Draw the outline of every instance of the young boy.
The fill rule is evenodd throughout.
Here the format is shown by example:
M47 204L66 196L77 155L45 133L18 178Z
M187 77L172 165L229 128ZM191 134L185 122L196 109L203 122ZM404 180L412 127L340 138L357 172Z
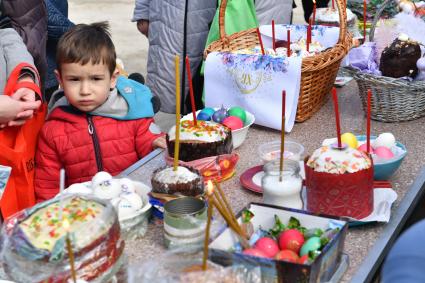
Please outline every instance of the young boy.
M157 147L165 147L165 139L152 119L153 113L151 101L152 96L148 88L136 82L117 75L115 50L106 23L96 23L89 25L81 24L74 27L62 36L58 43L57 52L57 66L56 75L63 91L54 93L49 104L49 112L47 120L40 134L36 159L35 190L37 202L55 197L59 189L59 169L66 168L66 186L79 182L89 181L98 171L106 171L113 175L118 174Z

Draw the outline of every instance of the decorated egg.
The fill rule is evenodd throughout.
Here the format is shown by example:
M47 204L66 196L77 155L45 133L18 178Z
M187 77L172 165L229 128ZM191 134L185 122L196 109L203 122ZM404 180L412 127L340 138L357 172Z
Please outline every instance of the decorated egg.
M388 148L384 146L376 147L374 153L379 157L383 159L389 159L394 157L394 155L392 151Z
M381 133L376 139L373 144L373 145L375 149L382 146L389 148L391 148L396 145L394 144L396 143L394 135L391 133Z
M65 193L70 194L82 194L84 195L93 193L92 189L86 185L82 183L75 183L68 187Z
M222 106L219 110L215 111L213 115L212 116L213 121L218 122L216 123L221 123L228 115L227 110Z
M235 116L230 116L226 118L222 121L222 124L228 127L232 130L236 130L241 128L243 127L243 123L241 119Z
M97 186L105 181L113 179L112 178L112 177L109 173L104 171L101 171L99 172L93 176L92 181L92 186L93 188Z
M294 251L290 250L281 250L276 254L275 259L280 260L297 263L299 261L299 257Z
M261 251L261 250L254 248L248 248L250 249L245 249L243 252L243 254L248 255L254 256L267 258L268 256Z
M101 183L94 187L93 188L93 192L95 196L101 199L111 199L115 198L119 196L121 192L121 187L118 180L110 179L112 180L107 180Z
M214 114L215 110L213 108L207 107L203 109L203 111L202 109L200 113L204 113L210 116L212 116Z
M301 248L305 241L304 238L303 234L299 231L295 229L290 229L281 233L279 237L279 245L280 249L284 250L286 249L291 250L298 254Z
M211 120L211 115L207 114L209 113L203 112L202 111L198 113L197 118L198 120L209 121Z
M240 118L244 125L246 121L246 112L242 107L236 106L235 107L231 107L228 111L228 115Z
M141 197L136 193L132 193L131 192L127 193L123 193L119 196L123 199L126 199L132 206L134 208L137 210L141 209L143 206L143 201Z
M315 251L321 248L321 241L319 237L311 237L305 242L301 248L300 255L302 256L309 253L311 251Z
M111 200L112 205L114 206L117 212L119 220L120 219L121 219L132 216L136 210L128 200L121 198L115 198Z
M279 251L279 249L278 245L275 240L272 239L268 237L262 237L255 243L254 248L255 248L263 252L266 256L271 258L275 256Z
M360 152L361 151L367 152L367 144L365 143L361 145L357 148ZM374 153L374 151L372 147L372 145L370 145L370 153Z
M357 139L355 135L351 133L345 133L341 135L341 142L346 144L350 147L356 149L358 147L358 143Z
M131 179L127 178L121 178L123 179L119 179L119 183L121 187L121 191L124 192L129 192L133 193L135 192L135 188L134 183Z

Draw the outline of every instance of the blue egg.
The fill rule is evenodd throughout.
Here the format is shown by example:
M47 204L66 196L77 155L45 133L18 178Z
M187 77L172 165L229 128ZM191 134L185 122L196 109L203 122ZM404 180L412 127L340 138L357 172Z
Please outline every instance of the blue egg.
M320 249L321 245L321 241L319 237L311 237L304 243L301 249L300 254L302 256L309 253L311 251L315 251Z
M211 120L211 115L210 115L207 113L201 111L201 112L198 113L197 118L198 120L209 121Z
M212 116L215 111L213 108L208 107L204 108L201 112L203 112L209 115L210 116Z

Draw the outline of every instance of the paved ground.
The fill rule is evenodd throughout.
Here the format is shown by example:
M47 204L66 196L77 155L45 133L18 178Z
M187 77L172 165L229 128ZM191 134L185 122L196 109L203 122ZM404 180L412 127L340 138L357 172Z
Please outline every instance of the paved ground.
M139 33L135 23L131 22L135 0L69 0L69 17L75 23L88 23L100 21L109 21L111 28L112 37L115 45L118 57L123 60L125 67L128 72L139 72L146 76L146 70L148 47L148 41L145 36ZM162 113L158 113L155 118L158 125L166 132L174 122L174 115ZM294 23L304 23L302 6L300 0L296 0L297 7L294 11L294 15L293 19ZM161 0L152 0L156 2Z

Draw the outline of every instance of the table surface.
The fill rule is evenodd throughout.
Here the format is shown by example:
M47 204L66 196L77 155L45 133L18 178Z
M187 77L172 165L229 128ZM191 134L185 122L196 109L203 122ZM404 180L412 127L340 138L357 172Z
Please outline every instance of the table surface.
M402 201L417 176L421 173L421 169L425 161L425 154L423 150L423 138L425 127L425 117L414 121L399 123L383 123L372 121L372 136L384 132L392 132L398 141L407 146L408 154L400 168L391 180L394 189L398 194L398 198L392 208L392 215L400 214L401 206L409 208L409 203L402 205ZM403 215L398 215L396 220L394 216L388 224L375 223L363 226L350 228L345 241L344 252L349 255L350 265L343 277L341 282L364 282L369 267L376 261L373 251L380 250L379 245L383 245L377 239L384 238L386 234L392 233L391 226L397 226L398 222ZM238 211L249 202L262 200L261 196L242 188L239 182L239 176L246 170L261 163L257 150L259 144L280 138L280 132L259 126L252 126L249 131L247 138L243 145L236 150L240 157L236 171L236 176L224 182L222 186L231 203L234 211ZM312 153L314 149L319 147L323 139L335 136L335 121L332 101L329 99L319 112L306 122L296 124L291 132L285 136L303 144L307 153ZM340 109L341 131L357 134L366 134L366 121L357 92L358 92L356 82L352 82L338 90ZM153 258L159 253L164 252L162 223L155 221L149 225L149 230L143 238L127 241L127 252L132 263L142 262L149 258ZM163 155L160 154L128 175L133 179L139 180L149 184L152 171L164 164ZM421 188L424 182L423 178L416 182L416 187ZM408 200L407 196L405 201L409 202L415 198L416 192Z

